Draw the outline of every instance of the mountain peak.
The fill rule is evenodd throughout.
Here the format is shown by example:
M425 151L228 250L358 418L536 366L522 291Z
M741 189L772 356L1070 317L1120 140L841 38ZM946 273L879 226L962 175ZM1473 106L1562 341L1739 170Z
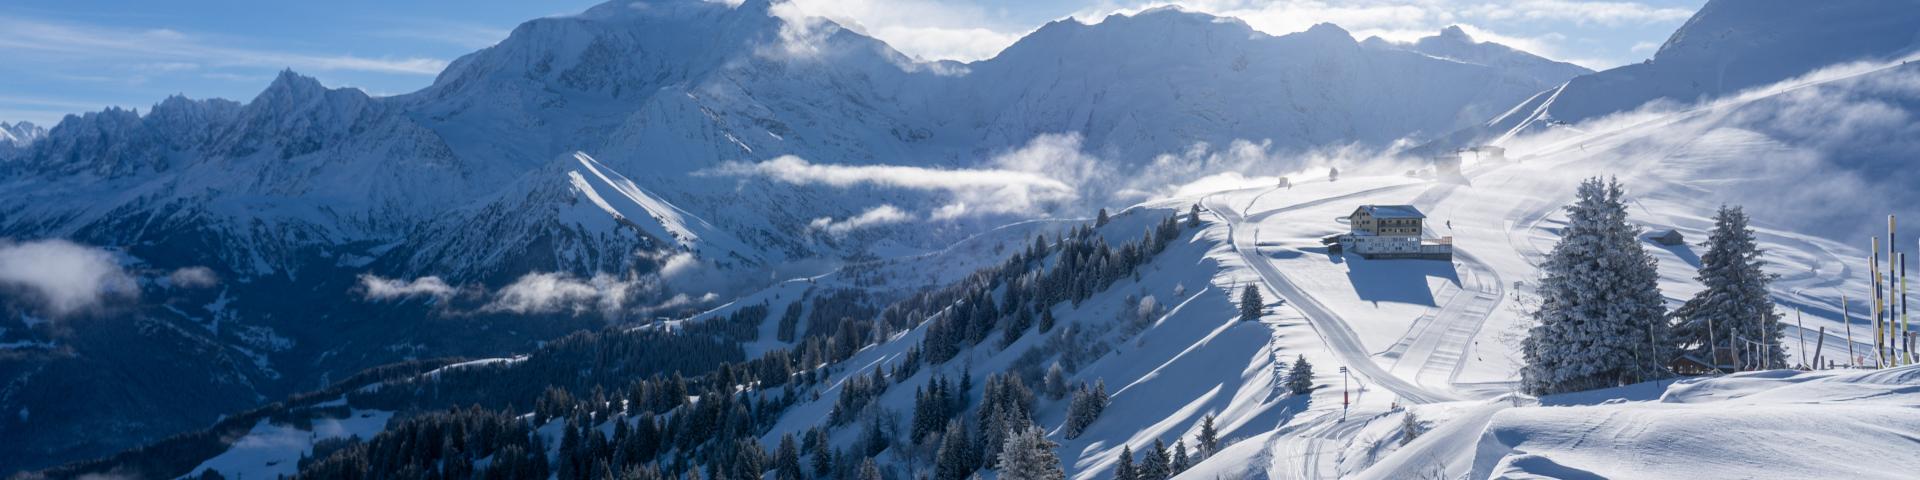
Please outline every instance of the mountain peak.
M289 68L281 71L273 81L255 100L274 98L296 98L316 96L322 94L327 90L317 79L299 74Z
M1317 23L1302 33L1310 38L1338 39L1343 40L1347 43L1354 43L1355 41L1350 32L1343 28L1333 23Z
M23 121L16 123L0 122L0 145L9 145L17 147L23 147L38 140L46 135L46 130L28 121Z
M1438 38L1442 38L1446 39L1455 40L1467 43L1475 43L1475 40L1458 25L1450 25L1439 32Z

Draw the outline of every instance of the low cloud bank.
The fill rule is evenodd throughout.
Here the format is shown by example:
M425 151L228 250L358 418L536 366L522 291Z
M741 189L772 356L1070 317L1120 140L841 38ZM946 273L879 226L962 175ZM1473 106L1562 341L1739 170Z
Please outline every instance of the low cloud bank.
M439 277L435 276L420 277L412 280L391 279L369 274L363 274L359 276L361 291L367 300L389 300L424 297L444 301L455 294L457 290Z
M621 280L611 275L601 274L585 279L561 273L530 273L497 291L492 301L481 309L488 312L507 312L519 314L541 314L568 311L578 314L592 311L617 312L625 306L629 298L645 290L644 286L637 282Z
M0 244L0 284L46 309L54 317L64 316L101 306L110 300L138 298L138 284L118 263L114 255L104 250L61 240L41 240L29 242Z
M815 231L822 231L834 236L843 236L853 231L876 226L906 222L914 219L912 215L892 205L882 205L868 210L860 214L837 221L829 217L822 217L814 219L809 225L809 229Z
M176 269L167 276L168 284L176 288L197 289L209 288L219 284L219 276L209 268L201 266Z

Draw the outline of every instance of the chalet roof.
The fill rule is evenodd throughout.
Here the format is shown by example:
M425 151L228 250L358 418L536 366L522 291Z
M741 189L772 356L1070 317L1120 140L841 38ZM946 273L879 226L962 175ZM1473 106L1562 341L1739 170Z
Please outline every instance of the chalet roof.
M1375 218L1404 219L1422 219L1426 216L1415 207L1410 205L1365 205L1358 207L1354 213L1366 212L1371 216Z

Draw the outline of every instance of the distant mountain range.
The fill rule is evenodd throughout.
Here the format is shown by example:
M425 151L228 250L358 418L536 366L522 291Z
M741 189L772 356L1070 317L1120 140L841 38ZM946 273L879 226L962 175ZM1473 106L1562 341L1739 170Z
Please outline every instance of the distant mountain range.
M845 257L924 251L1017 218L1088 215L1099 206L1121 206L1175 184L1228 170L1275 174L1305 168L1343 148L1385 153L1413 143L1490 140L1509 130L1593 117L1663 98L1684 101L1775 81L1830 62L1912 50L1889 32L1914 22L1907 12L1860 19L1867 8L1805 7L1812 19L1865 22L1791 29L1713 1L1650 62L1597 73L1447 30L1416 42L1360 41L1333 24L1273 37L1236 20L1165 8L1084 23L1070 19L1047 24L990 59L970 63L913 61L883 43L822 19L784 18L765 0L738 4L681 0L603 4L581 14L526 21L501 43L457 59L424 90L386 98L331 87L287 70L251 102L170 97L143 113L119 108L71 116L49 130L0 123L0 234L19 240L59 238L108 249L138 276L203 266L222 279L216 288L189 291L144 281L138 304L55 322L28 300L5 298L0 369L9 386L0 399L0 414L0 435L35 447L0 452L2 471L104 454L204 424L219 415L400 359L516 352L574 329L680 315L796 273L819 271ZM519 287L579 293L559 304L506 301ZM890 171L934 173L935 184L903 184ZM1838 31L1875 34L1871 40L1837 40ZM1841 47L1784 49L1830 39Z

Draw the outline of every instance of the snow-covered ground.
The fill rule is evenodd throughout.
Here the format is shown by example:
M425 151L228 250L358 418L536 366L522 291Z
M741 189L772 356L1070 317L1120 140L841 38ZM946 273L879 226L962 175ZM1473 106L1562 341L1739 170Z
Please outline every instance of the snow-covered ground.
M193 477L208 469L216 470L228 478L274 478L298 474L298 462L301 456L311 452L315 443L325 439L357 436L366 440L383 430L394 412L366 410L349 410L343 418L320 416L302 425L277 422L272 419L263 419L244 436L232 442L226 451L202 463L187 477ZM344 400L335 403L344 407Z
M1389 405L1364 395L1344 417L1303 415L1267 434L1265 449L1239 444L1182 478L1212 478L1245 471L1241 465L1262 464L1270 477L1477 478L1714 478L1782 475L1789 478L1900 477L1887 463L1848 461L1858 452L1880 452L1865 458L1908 458L1916 420L1911 409L1915 369L1871 373L1776 371L1683 381L1664 391L1654 384L1535 401L1511 395L1538 263L1554 246L1575 182L1590 176L1617 176L1629 189L1630 219L1649 230L1675 229L1689 244L1670 246L1645 243L1659 263L1661 290L1675 307L1701 289L1694 277L1714 209L1727 197L1710 193L1752 181L1740 162L1791 148L1767 136L1730 125L1724 113L1801 88L1899 69L1894 65L1811 77L1693 109L1600 122L1576 133L1516 141L1508 162L1469 162L1464 185L1411 180L1407 177L1311 179L1283 189L1259 188L1218 192L1204 200L1234 232L1236 251L1291 308L1311 318L1323 345L1339 363L1317 363L1323 371L1345 364L1360 378L1391 392ZM1853 300L1853 342L1872 340L1859 298L1870 288L1862 272L1867 251L1760 216L1754 224L1788 329L1783 348L1792 363L1801 362L1819 347L1823 357L1845 365L1848 347L1840 305L1842 293ZM1366 259L1328 253L1318 239L1346 228L1337 218L1364 204L1412 204L1428 214L1428 236L1453 236L1457 256L1452 262ZM1416 412L1433 434L1402 448L1390 447L1406 410ZM1698 134L1680 142L1661 142L1677 128Z

